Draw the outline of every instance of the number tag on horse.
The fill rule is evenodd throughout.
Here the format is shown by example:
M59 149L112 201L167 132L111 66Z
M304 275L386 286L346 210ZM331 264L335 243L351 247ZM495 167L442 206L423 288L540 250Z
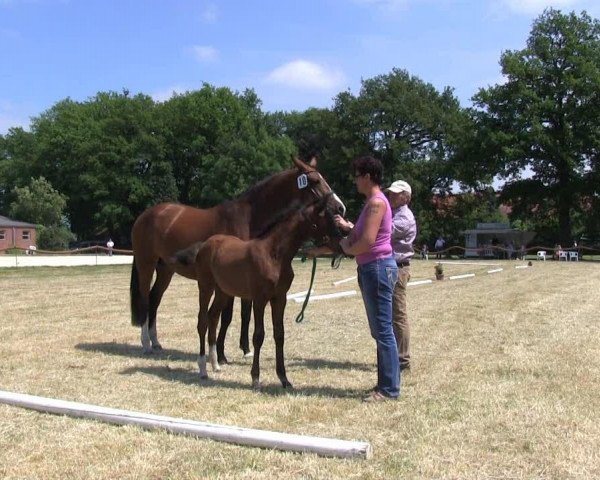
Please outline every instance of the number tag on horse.
M303 189L307 187L308 185L308 179L306 174L303 174L297 177L297 184L299 189Z

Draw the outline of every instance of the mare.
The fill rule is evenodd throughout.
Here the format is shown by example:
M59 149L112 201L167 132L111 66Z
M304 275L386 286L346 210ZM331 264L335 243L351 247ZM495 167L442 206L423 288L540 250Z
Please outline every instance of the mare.
M233 200L227 201L209 209L201 209L174 203L162 203L145 210L136 220L132 228L133 261L130 286L130 297L132 324L141 327L141 341L144 352L149 353L162 348L158 340L156 320L157 308L175 272L190 279L197 279L194 267L180 264L168 264L165 260L172 257L175 253L215 234L229 234L244 240L254 238L263 233L274 217L285 210L292 202L297 201L307 204L312 200L326 197L326 209L330 216L337 213L344 215L345 207L316 168L316 158L307 163L293 157L293 167L267 177ZM228 308L230 315L223 317L217 345L219 360L225 364L224 345L225 332L231 321L232 308ZM249 304L243 302L242 309L247 315L243 325L240 344L245 354L249 350L248 343ZM156 277L152 285L154 273Z
M219 315L230 299L236 297L252 301L254 314L254 329L253 340L254 354L251 372L253 388L260 388L260 352L264 338L264 311L267 303L271 304L273 331L276 349L276 372L284 388L292 386L286 375L283 350L284 342L284 313L288 292L294 277L292 260L302 243L310 237L322 244L327 243L332 249L339 250L339 232L325 216L326 198L313 201L308 205L294 201L290 206L289 213L283 214L263 236L248 241L229 235L218 234L177 253L170 261L194 268L198 282L199 298L198 330L200 345L198 364L201 378L207 378L206 334L208 328L209 359L214 371L220 370L216 350L216 333ZM214 292L214 298L209 310L209 302Z

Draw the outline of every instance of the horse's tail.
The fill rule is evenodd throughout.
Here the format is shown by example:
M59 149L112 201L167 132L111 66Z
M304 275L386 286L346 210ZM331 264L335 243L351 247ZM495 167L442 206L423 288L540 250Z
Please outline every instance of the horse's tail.
M147 305L145 306L142 298L141 297L139 286L139 280L138 271L136 265L135 256L132 265L130 287L130 298L131 320L132 325L141 327L146 321L148 313Z

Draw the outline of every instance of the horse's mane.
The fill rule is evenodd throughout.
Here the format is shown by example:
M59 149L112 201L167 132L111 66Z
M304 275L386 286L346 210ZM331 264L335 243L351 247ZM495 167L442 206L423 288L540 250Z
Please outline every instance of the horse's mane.
M269 234L276 226L290 218L290 217L301 209L305 207L299 200L295 199L285 208L277 213L265 226L259 233L255 238L263 238Z
M294 169L292 168L278 172L274 173L262 179L250 187L245 191L238 196L236 200L244 200L255 196L262 192L264 188L265 184L269 183L274 177L282 176Z

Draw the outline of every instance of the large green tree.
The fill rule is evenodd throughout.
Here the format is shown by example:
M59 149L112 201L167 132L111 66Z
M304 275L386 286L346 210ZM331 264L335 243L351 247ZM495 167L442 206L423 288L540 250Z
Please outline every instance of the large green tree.
M477 119L488 167L515 182L506 189L505 196L515 204L531 205L530 212L543 210L542 217L558 216L559 241L569 245L573 238L573 218L580 218L584 205L598 205L598 158L600 143L600 23L586 14L565 14L549 8L534 23L526 46L523 50L503 52L500 62L506 82L480 91L474 98ZM522 179L520 174L527 166L532 173L532 178Z
M164 148L159 121L153 100L149 97L141 94L132 97L125 91L121 93L112 92L100 93L85 102L77 102L67 99L59 102L32 122L32 130L36 143L33 167L35 174L47 177L56 188L67 196L67 206L73 229L81 239L112 235L120 244L127 243L131 226L137 215L147 207L162 200L177 200L177 192L170 163L163 160Z
M172 165L179 192L179 200L183 203L203 207L211 206L238 195L258 180L269 174L291 165L289 156L296 150L289 138L273 134L260 108L260 100L252 90L247 90L240 94L223 87L218 88L205 84L201 89L174 96L160 107L161 117L164 126L165 148L165 158Z
M440 233L448 234L449 225L445 225L443 217L438 214L436 203L432 202L433 196L445 196L451 191L455 167L453 161L465 131L470 127L470 119L449 87L440 92L432 85L400 69L393 69L390 73L365 80L357 97L345 91L336 98L334 111L338 117L339 153L348 163L352 157L362 154L372 152L382 160L385 168L385 182L402 177L413 186L413 198L412 205L418 217L430 220L421 222L421 237L427 240Z
M63 249L68 247L69 242L75 238L69 228L69 224L66 214L66 196L55 190L52 186L43 176L36 179L32 179L28 185L14 188L14 201L11 203L9 213L11 217L38 224L38 246L43 249Z

